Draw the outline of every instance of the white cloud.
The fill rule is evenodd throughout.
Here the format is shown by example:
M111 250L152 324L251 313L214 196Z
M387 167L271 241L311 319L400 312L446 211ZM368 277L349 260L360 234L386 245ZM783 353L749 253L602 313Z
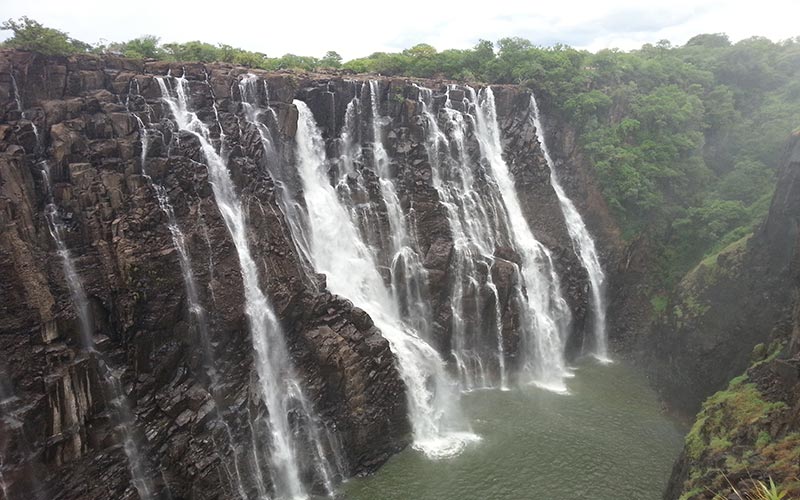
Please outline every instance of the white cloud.
M336 50L346 58L364 56L376 51L397 51L417 43L430 43L439 49L471 47L481 38L494 41L505 36L522 36L544 46L559 42L594 50L607 47L630 49L665 38L679 45L698 33L726 32L735 40L755 35L766 36L776 40L800 35L800 2L796 0L658 0L651 1L621 0L549 0L545 2L498 0L477 3L421 0L402 0L385 2L264 0L231 2L187 2L156 0L125 1L110 3L105 0L39 0L32 2L17 0L0 0L0 8L5 18L27 15L47 25L67 31L74 37L91 43L103 40L122 41L146 34L158 35L164 42L198 40L228 44L277 56L286 53L321 56L326 50Z

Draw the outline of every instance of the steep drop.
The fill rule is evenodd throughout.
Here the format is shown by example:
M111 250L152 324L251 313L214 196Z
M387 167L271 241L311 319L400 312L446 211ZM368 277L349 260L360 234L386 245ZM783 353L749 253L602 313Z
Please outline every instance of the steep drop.
M587 271L591 285L591 295L593 311L594 333L594 356L602 362L610 362L608 354L606 324L605 277L595 244L580 214L572 201L565 192L559 181L555 166L546 144L545 134L537 101L532 93L531 98L531 107L533 111L533 119L536 130L537 138L550 171L551 184L557 196L567 225L567 229L576 251L583 265Z
M311 242L312 261L316 270L326 274L331 291L348 298L368 312L389 342L398 359L398 368L406 385L414 434L414 447L421 450L431 457L451 456L460 452L468 443L477 439L462 416L454 383L447 374L445 364L435 349L422 339L419 333L401 319L397 306L387 289L368 249L326 176L324 143L310 110L302 101L294 100L299 112L297 135L296 154L308 216L307 241Z
M244 213L239 199L224 160L210 143L208 128L188 108L186 87L188 82L182 78L175 78L175 97L170 91L164 78L157 78L163 98L168 105L180 130L188 132L198 139L207 162L210 179L217 205L235 245L240 263L245 292L246 312L250 323L251 337L256 356L256 367L259 377L261 394L267 409L267 425L270 437L270 454L268 458L275 496L279 498L307 498L307 491L301 479L301 466L295 437L296 433L289 419L289 412L294 407L306 410L310 409L300 388L283 337L282 330L268 299L260 288L257 265L250 252ZM332 490L330 467L324 457L320 457L317 469L330 495Z
M537 240L523 214L512 176L504 159L497 120L497 114L493 91L487 86L478 97L470 88L471 100L475 105L476 132L483 156L490 165L508 216L513 243L521 259L520 276L524 284L525 296L519 298L524 304L525 315L522 327L525 331L525 363L522 369L529 374L537 385L559 392L567 392L564 379L572 375L566 365L564 347L571 315L569 308L562 295L560 280L555 268L551 252Z

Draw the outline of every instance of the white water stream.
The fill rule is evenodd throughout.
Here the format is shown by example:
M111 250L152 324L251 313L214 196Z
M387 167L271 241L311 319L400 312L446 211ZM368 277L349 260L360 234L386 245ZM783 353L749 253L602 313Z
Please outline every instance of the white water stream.
M605 277L595 244L580 214L572 201L566 194L560 183L556 169L545 140L545 134L537 101L532 93L531 98L531 105L533 112L533 120L538 140L551 173L550 177L552 186L557 195L567 226L568 231L576 252L587 271L591 286L591 297L593 317L594 343L594 355L600 362L611 362L608 353L606 327Z
M461 413L455 384L447 374L445 364L437 351L423 339L418 331L402 320L397 305L377 268L371 251L365 243L328 179L324 143L312 114L304 102L295 100L299 113L296 146L297 167L303 184L303 191L308 215L307 240L311 242L310 251L315 270L326 274L328 286L332 291L349 299L368 313L390 343L392 350L398 358L398 369L406 386L411 421L414 434L413 446L434 458L450 456L458 453L469 443L479 438L471 432Z
M147 476L145 463L141 453L141 444L138 440L134 427L135 418L122 386L119 373L115 372L107 363L104 354L97 350L94 341L94 330L89 301L63 236L64 226L53 198L49 168L46 162L42 162L42 173L47 189L47 204L45 213L51 235L56 244L57 253L61 259L63 271L73 306L76 310L83 349L97 360L99 374L103 379L109 405L116 411L123 438L123 448L127 458L132 483L141 500L153 499L154 489L151 479Z
M474 105L476 132L482 155L489 164L508 216L513 244L521 260L519 273L524 285L524 294L520 292L519 297L524 305L522 326L525 332L523 349L525 362L521 369L529 374L533 383L557 392L567 392L565 378L572 375L566 365L564 349L571 316L568 305L562 295L560 282L549 250L537 240L523 214L512 175L503 157L493 90L487 86L478 97L472 89L468 89L470 100Z
M187 81L183 78L174 78L175 85L174 94L170 91L164 78L157 78L164 102L168 105L180 130L190 133L198 139L207 163L210 180L218 207L236 248L242 273L245 301L245 310L249 320L251 338L256 355L255 363L259 381L261 396L267 409L266 423L270 433L269 451L274 494L278 498L307 498L308 494L301 478L301 467L295 433L289 420L289 411L293 408L309 408L296 380L296 375L285 342L281 327L269 301L260 286L258 269L250 251L245 214L224 160L211 144L208 127L189 109ZM333 491L329 466L321 456L319 473L329 493Z

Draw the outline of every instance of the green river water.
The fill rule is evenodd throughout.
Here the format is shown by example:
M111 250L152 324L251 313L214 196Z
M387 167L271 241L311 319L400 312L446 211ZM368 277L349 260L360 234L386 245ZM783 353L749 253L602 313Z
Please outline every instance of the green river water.
M395 456L373 476L353 479L344 484L345 499L355 500L659 500L669 477L672 465L681 449L685 429L662 412L655 395L640 374L620 362L604 366L588 361L578 365L575 377L568 381L570 395L555 394L532 386L505 392L496 390L476 391L463 396L462 403L475 431L483 439L455 458L433 461L410 448Z

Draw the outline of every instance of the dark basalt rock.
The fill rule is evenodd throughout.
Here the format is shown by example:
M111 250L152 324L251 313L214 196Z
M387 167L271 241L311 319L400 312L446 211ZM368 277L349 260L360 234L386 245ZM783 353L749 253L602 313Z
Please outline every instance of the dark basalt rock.
M248 417L264 413L257 391L238 257L211 194L201 148L194 135L174 132L154 75L186 75L193 110L209 125L217 148L223 140L233 181L240 191L249 225L249 245L258 262L260 280L281 321L290 353L311 403L327 427L337 433L351 475L370 473L410 440L404 387L388 343L365 312L326 290L324 277L307 272L309 266L295 247L280 206L276 179L287 189L299 189L290 180L297 115L292 99L301 98L309 104L331 148L343 125L346 106L366 79L251 71L266 82L270 93L259 97L276 111L268 125L276 138L275 161L268 161L255 133L239 121L238 77L250 70L223 64L142 63L112 56L44 57L29 53L0 50L0 304L0 370L6 379L0 399L0 454L14 463L4 478L12 497L69 499L135 498L119 433L103 397L96 366L79 349L78 322L43 212L46 192L40 160L49 163L55 200L67 225L65 239L91 303L96 337L110 364L119 370L153 474L157 466L164 472L155 480L159 496L169 490L173 498L233 498L225 467L231 443L219 420L229 425L234 442L246 441ZM451 258L453 245L444 209L433 187L416 89L409 80L381 80L381 111L389 121L384 139L405 214L412 213L428 275L436 345L449 352ZM587 278L571 246L527 112L527 92L517 87L496 88L500 124L523 207L535 233L553 252L573 314L572 354L578 352L586 319ZM139 127L125 106L135 110L153 132L147 155L147 172L167 191L186 242L208 318L217 378L209 380L189 313L176 251L154 191L141 172ZM510 295L516 284L513 250L498 249L492 272L500 296L505 349L514 359L519 318ZM388 227L385 206L381 206L377 178L366 169L364 198L375 205L376 224ZM10 75L14 74L26 112L17 110ZM422 81L428 88L443 89L443 82Z

